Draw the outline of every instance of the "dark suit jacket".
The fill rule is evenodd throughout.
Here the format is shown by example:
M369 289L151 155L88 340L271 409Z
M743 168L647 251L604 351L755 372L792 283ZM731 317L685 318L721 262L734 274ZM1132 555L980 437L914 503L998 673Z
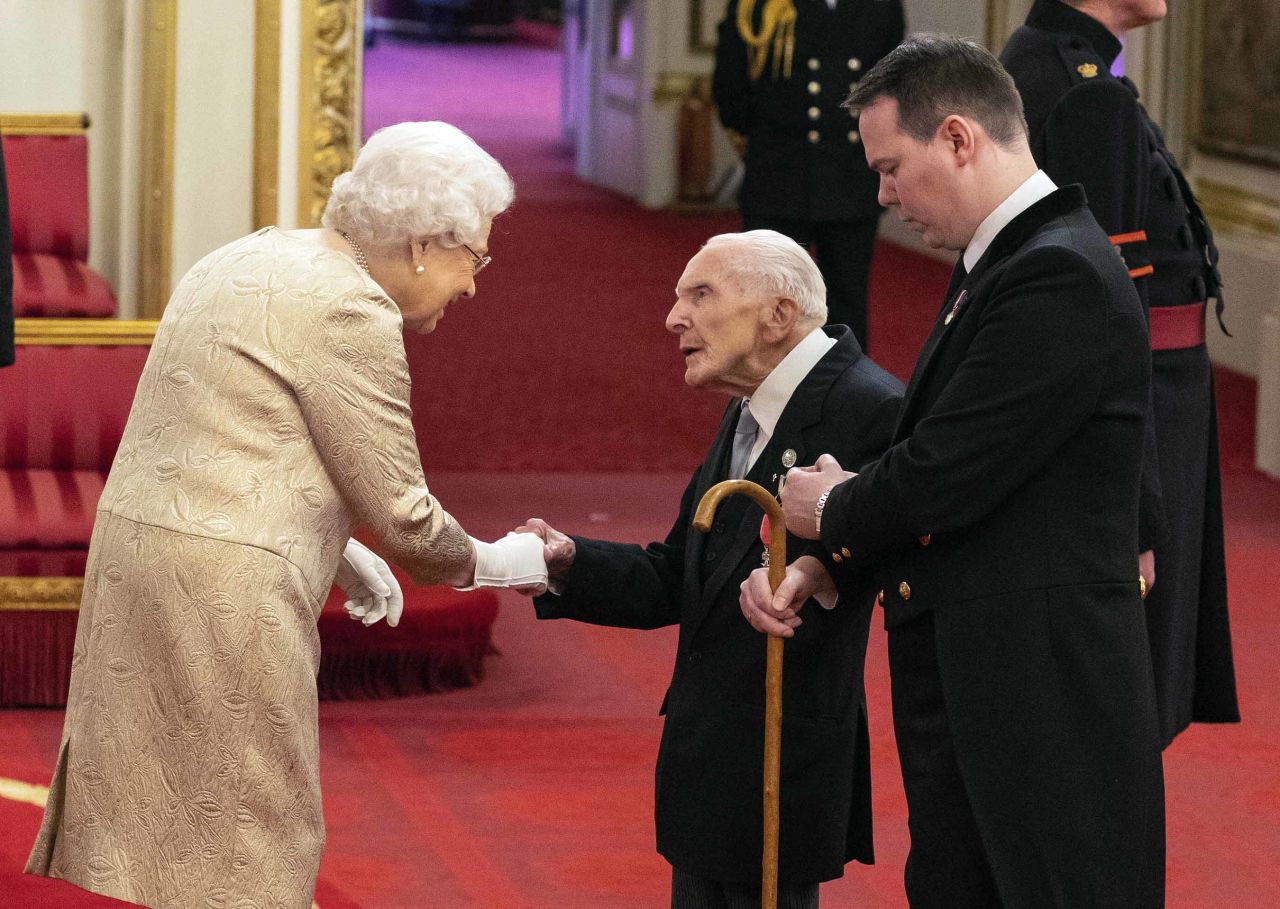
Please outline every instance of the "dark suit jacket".
M1151 360L1142 309L1126 270L1092 216L1080 186L1068 186L1037 202L1004 228L940 314L911 378L893 445L881 459L832 491L824 513L821 539L828 552L850 550L840 567L875 565L882 582L887 625L891 628L932 609L940 674L961 772L1005 906L1156 906L1163 881L1163 795L1152 678L1137 576L1138 483Z
M2 143L0 143L0 367L14 363L14 329L12 299L12 266L10 229L8 213L8 200L3 155Z
M1057 0L1038 0L1025 23L1010 39L1000 56L1022 94L1036 160L1058 184L1082 183L1092 211L1104 230L1118 241L1140 297L1153 309L1198 303L1217 295L1220 319L1222 308L1218 256L1212 232L1160 131L1139 102L1137 89L1129 79L1109 74L1122 45L1106 28L1088 15ZM1239 721L1229 618L1213 379L1207 350L1202 346L1153 352L1153 419L1150 423L1140 515L1140 549L1156 549L1157 583L1148 605L1149 631L1161 710L1162 740L1168 742L1191 721Z
M536 599L539 618L570 618L601 625L640 628L680 624L676 665L663 709L666 717L656 770L657 850L679 869L717 881L759 881L762 846L762 744L766 638L750 627L739 611L739 583L761 563L761 508L741 495L721 504L711 534L691 530L692 513L706 490L725 477L738 406L733 402L705 461L695 472L681 502L679 515L665 541L645 546L576 538L577 554L562 595ZM867 579L845 577L837 609L807 605L802 626L786 644L781 771L780 877L788 883L809 883L840 877L847 860L872 861L869 759L862 677L872 595ZM863 355L847 327L827 328L839 340L797 388L748 478L774 490L785 450L793 449L799 465L810 464L825 451L847 463L860 464L885 450L896 416L902 385Z
M774 78L772 50L763 74L753 82L748 71L747 48L737 28L738 0L730 0L718 33L713 91L722 124L749 138L740 201L743 212L754 218L782 218L818 222L878 217L878 176L868 168L856 121L840 106L857 80L902 40L905 26L901 0L840 0L833 12L823 0L794 0L797 14L791 76ZM755 0L753 28L759 30L765 3Z

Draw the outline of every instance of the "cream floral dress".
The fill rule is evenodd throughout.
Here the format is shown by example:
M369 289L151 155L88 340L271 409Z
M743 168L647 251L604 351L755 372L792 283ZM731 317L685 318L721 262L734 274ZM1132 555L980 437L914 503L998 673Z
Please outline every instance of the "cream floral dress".
M209 254L184 277L165 312L140 382L123 440L98 508L79 619L65 726L46 813L26 870L151 907L310 907L324 838L318 769L316 677L319 649L315 622L354 522L367 524L383 551L422 584L436 583L470 557L467 535L427 491L410 418L410 385L398 308L350 259L270 227Z

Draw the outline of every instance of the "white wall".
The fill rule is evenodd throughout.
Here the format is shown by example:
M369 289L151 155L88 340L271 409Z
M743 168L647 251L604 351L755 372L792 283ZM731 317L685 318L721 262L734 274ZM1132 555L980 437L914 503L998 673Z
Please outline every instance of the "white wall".
M87 112L92 120L88 136L89 157L90 265L105 276L119 292L123 270L120 259L120 202L124 40L126 0L40 0L0 0L0 110L11 112Z
M176 103L174 130L173 228L171 258L174 285L196 261L214 249L244 235L252 229L254 74L254 3L250 0L210 3L199 0L182 0L178 3Z

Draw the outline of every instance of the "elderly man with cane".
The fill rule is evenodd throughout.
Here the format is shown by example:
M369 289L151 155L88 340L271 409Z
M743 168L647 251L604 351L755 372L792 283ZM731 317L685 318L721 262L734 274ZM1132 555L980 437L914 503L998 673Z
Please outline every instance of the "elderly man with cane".
M662 710L666 718L656 769L657 849L673 866L672 907L758 907L761 895L765 643L738 614L739 585L761 561L761 508L744 497L732 497L718 510L708 535L692 530L695 508L709 488L728 478L746 478L774 492L788 467L811 463L818 453L838 450L846 463L859 464L882 453L895 423L902 385L865 357L845 326L822 328L826 315L824 283L815 263L797 243L773 230L714 236L686 266L666 327L679 337L687 384L733 397L705 460L694 473L666 539L646 546L568 536L533 518L523 528L543 537L552 591L534 600L540 619L565 618L601 625L642 629L680 625L675 671ZM816 607L803 626L789 627L782 744L780 907L817 907L819 882L841 876L846 861L872 861L868 740L862 677L872 592L866 579L850 574L838 587L839 603L831 610Z

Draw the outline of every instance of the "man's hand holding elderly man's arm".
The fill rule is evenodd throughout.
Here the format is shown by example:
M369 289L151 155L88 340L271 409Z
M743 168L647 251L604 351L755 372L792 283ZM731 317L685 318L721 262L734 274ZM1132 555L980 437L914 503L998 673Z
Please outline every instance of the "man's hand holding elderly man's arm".
M843 469L833 456L823 453L812 467L793 467L787 474L779 493L788 531L792 534L804 539L815 540L819 539L818 515L820 511L819 502L825 504L826 497L834 487L857 475Z

